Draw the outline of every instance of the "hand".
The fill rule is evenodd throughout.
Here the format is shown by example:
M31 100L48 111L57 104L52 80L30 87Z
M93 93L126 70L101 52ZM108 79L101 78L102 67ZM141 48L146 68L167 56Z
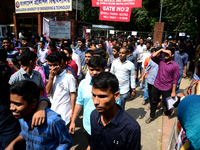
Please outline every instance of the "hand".
M34 114L32 118L32 120L31 129L32 129L37 126L39 126L43 124L45 120L45 109L41 108L38 107L38 108Z
M135 97L136 93L135 91L132 91L131 96L130 100L131 99L133 99Z
M186 73L183 73L183 78L185 78L186 77Z
M9 59L8 63L12 66L13 66L13 62Z
M141 82L143 83L143 78L142 78L138 81Z
M179 93L178 92L177 97L181 98L185 96L183 93Z
M176 94L174 93L176 92L172 92L171 95L172 98L174 98Z
M69 129L69 133L74 134L75 128L75 123L71 122Z
M137 58L137 61L141 59Z
M51 68L53 69L50 70L50 77L53 78L55 78L53 77L57 74L59 66L55 66Z
M69 70L67 70L67 74L68 73L73 75L71 71Z
M47 61L42 61L42 65L43 64Z

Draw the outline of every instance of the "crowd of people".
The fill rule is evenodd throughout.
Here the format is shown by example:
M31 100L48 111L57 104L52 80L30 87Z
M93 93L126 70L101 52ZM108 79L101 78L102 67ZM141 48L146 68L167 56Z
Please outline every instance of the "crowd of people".
M198 47L189 40L165 39L163 44L159 47L152 47L154 46L151 38L144 39L141 37L137 38L133 37L125 38L111 38L99 37L98 42L91 37L87 39L81 37L72 40L68 39L62 39L58 45L51 39L46 40L46 38L37 36L27 37L23 36L19 42L13 37L2 38L2 48L0 50L0 112L0 149L12 150L13 149L35 149L39 150L48 149L70 149L72 145L72 139L70 134L75 134L76 120L83 107L83 127L88 143L87 150L109 149L120 150L124 149L135 150L141 149L141 135L140 126L135 119L125 112L125 104L128 99L133 100L137 92L144 89L144 99L140 105L145 105L149 103L146 110L150 110L150 116L146 121L147 125L155 119L156 109L163 107L165 115L170 116L174 114L173 110L168 108L166 100L168 97L175 98L176 94L180 97L187 96L186 94L178 93L182 78L186 78L188 70L194 72L193 84L200 79L200 63L198 63L200 46Z

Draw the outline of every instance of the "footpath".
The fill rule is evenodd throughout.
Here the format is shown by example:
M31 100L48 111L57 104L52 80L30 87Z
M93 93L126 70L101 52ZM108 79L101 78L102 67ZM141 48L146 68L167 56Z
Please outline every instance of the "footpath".
M163 111L162 109L158 109L156 113L155 120L149 124L146 124L145 121L149 116L150 115L150 111L145 108L150 105L149 104L149 103L145 105L142 105L143 97L143 91L144 90L140 91L137 90L135 99L127 101L126 104L125 108L126 112L130 114L140 125L141 129L141 149L144 150L166 150L167 145L168 143L172 128L174 124L175 117L173 118L168 118L167 116L163 116ZM82 120L82 111L76 121L76 126L75 133L72 137L73 141L73 145L71 149L69 150L85 150L87 146L87 142L85 134L83 133ZM181 92L190 84L191 80L190 78L186 78L182 80L179 92L180 91Z

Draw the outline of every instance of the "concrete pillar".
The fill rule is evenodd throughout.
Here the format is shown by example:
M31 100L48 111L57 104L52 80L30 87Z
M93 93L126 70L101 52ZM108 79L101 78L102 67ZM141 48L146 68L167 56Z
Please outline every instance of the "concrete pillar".
M43 19L43 15L40 11L38 14L38 35L41 36L42 34L43 22L42 24Z
M13 33L15 34L15 38L18 39L18 31L17 18L17 14L15 13L13 13L13 20L14 24L13 29Z

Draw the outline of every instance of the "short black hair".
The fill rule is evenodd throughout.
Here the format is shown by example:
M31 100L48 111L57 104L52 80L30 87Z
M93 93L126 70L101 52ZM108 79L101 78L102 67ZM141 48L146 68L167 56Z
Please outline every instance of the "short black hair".
M28 42L28 38L26 37L24 37L21 39Z
M98 49L98 50L102 50L106 52L106 48L104 46L103 44L103 46Z
M125 47L122 47L119 49L125 49L126 51L127 53L128 51L129 50Z
M5 39L6 40L10 42L10 39L8 38L2 38L2 43Z
M166 50L170 50L172 55L174 54L175 50L173 47L167 47Z
M154 45L153 44L149 39L146 44L149 43L150 45Z
M119 87L119 82L115 75L109 72L101 72L101 73L97 75L92 78L92 85L96 88L102 89L106 89L110 88L110 91L114 94L118 91Z
M85 39L81 37L80 36L77 40L77 42L80 41L84 44L85 44Z
M20 59L22 66L29 66L27 65L31 62L29 61L35 61L37 56L34 52L29 50L30 51L25 51L21 53L20 58Z
M51 45L54 49L55 51L57 49L55 43L54 42L50 42L49 45L50 47Z
M61 60L62 58L65 63L67 61L67 57L65 53L62 51L58 51L58 52L59 53Z
M11 85L10 89L10 93L12 94L16 94L20 96L22 96L23 100L27 102L29 105L35 98L38 102L39 100L40 94L40 90L36 83L32 81L28 80L22 80L15 83L16 84Z
M132 44L128 44L127 47L128 50L129 48L132 53L134 49L133 48Z
M158 50L156 48L152 48L151 51L151 53L156 52Z
M122 43L120 42L115 43L120 45L118 46L122 46Z
M114 38L110 41L113 42L118 40Z
M21 47L20 49L22 52L26 51L30 51L29 47Z
M88 50L84 53L87 54L88 53L92 55L93 57L93 51L92 50Z
M45 45L45 42L44 41L40 41L41 44L42 42L42 45Z
M4 63L0 63L0 86L3 82L7 81L8 82L10 78L11 74L11 68L5 64Z
M105 65L105 59L103 57L99 56L95 56L91 57L88 63L88 66L93 68L96 67L100 67L104 69Z
M38 39L39 41L40 37L38 35L34 37L36 38L34 39Z
M1 48L0 49L0 61L5 62L6 62L7 56L7 51L5 49Z
M102 58L106 59L106 52L103 50L98 50L94 52L93 55L100 55Z
M183 42L182 41L179 45L179 47L186 47L186 44Z
M68 51L69 54L73 54L71 53L73 52L70 46L65 46L67 47L63 47L62 49L64 52L64 50Z
M57 52L51 52L47 57L47 59L46 57L47 61L52 62L59 62L60 65L61 63L61 58L59 53ZM66 54L65 53L65 55L66 55Z
M115 46L114 45L113 49L117 50L118 53L120 51L120 47L119 46Z

